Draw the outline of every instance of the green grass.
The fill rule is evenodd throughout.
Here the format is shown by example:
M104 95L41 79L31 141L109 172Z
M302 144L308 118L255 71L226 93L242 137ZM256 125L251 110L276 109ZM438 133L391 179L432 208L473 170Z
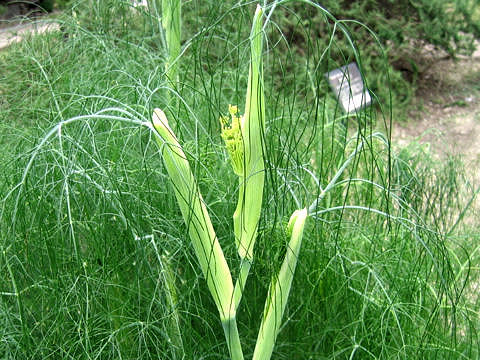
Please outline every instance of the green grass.
M140 123L149 120L154 107L169 109L171 121L189 159L228 262L238 265L231 216L236 207L237 178L230 170L220 134L220 115L227 115L228 103L243 106L248 66L248 35L255 4L236 6L205 1L186 3L182 12L185 26L178 89L172 92L164 74L166 59L161 31L154 16L129 11L125 2L89 2L89 15L78 5L75 17L63 16L64 33L52 33L12 46L0 56L0 158L2 171L0 185L0 353L7 359L164 359L226 359L228 353L217 311L200 270L157 147L149 130ZM272 277L280 266L287 244L284 228L293 210L312 204L360 141L365 144L320 203L318 215L308 221L283 325L272 357L276 359L473 359L479 356L478 320L479 236L469 212L456 223L474 189L469 188L457 159L443 165L429 158L428 152L413 146L395 155L387 138L373 134L375 111L367 111L345 120L331 97L317 97L325 85L322 72L314 65L329 58L312 38L301 56L276 25L282 12L275 10L266 26L265 80L266 100L266 179L263 210L251 274L237 319L246 359L253 354L265 298ZM175 340L175 315L180 319L181 341ZM295 30L302 31L309 27L298 21Z

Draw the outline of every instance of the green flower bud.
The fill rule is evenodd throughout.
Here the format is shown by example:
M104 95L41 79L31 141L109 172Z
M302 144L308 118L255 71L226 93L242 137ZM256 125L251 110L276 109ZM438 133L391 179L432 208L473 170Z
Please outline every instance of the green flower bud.
M243 137L242 132L244 121L244 117L238 115L238 107L236 106L229 105L230 120L228 116L219 117L222 127L221 135L225 143L227 151L229 155L232 167L236 175L240 176L244 176L244 166L245 162Z

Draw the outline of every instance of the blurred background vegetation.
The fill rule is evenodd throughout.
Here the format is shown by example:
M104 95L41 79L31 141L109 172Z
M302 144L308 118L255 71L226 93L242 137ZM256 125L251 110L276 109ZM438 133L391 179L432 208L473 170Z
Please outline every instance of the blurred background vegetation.
M405 118L405 112L400 110L409 106L412 102L418 82L433 62L449 57L455 58L459 55L469 55L473 52L475 40L480 38L480 8L477 0L458 0L454 1L432 0L367 0L363 1L347 0L328 0L318 3L348 27L351 38L347 39L340 34L330 53L330 58L340 66L355 60L355 55L352 50L350 41L354 43L361 55L363 74L369 87L379 98L382 103L388 103L389 96L393 94L395 117L397 121ZM320 42L326 47L330 37L325 35L331 33L331 23L324 21L323 15L311 8L298 3L284 11L284 15L278 22L292 45L302 49L308 41ZM301 21L311 31L307 32L297 25ZM328 66L324 64L325 71Z
M376 94L382 103L388 102L391 95L397 106L394 110L397 119L404 119L405 113L397 109L410 106L419 81L433 62L449 57L454 59L459 55L470 55L474 49L475 39L480 38L480 12L477 0L367 0L363 1L349 0L326 0L318 3L323 7L349 28L350 38L346 39L338 32L335 46L330 50L329 61L337 62L340 66L356 59L351 47L351 41L361 51L362 69L369 88ZM296 48L300 57L307 42L313 41L327 46L332 29L332 23L326 22L323 14L310 7L297 3L289 4L277 21L288 41ZM49 12L55 10L67 11L80 8L90 2L76 2L72 0L35 0L36 5ZM217 13L234 3L226 1L209 10ZM186 2L193 6L186 6L186 13L195 6L198 15L199 6L191 2ZM16 1L3 1L4 9L9 3L14 4L23 3ZM322 65L325 70L332 67L325 63ZM203 9L210 8L207 1ZM300 27L298 22L302 22L304 26ZM33 2L27 2L31 8ZM384 60L384 55L388 60L388 64Z

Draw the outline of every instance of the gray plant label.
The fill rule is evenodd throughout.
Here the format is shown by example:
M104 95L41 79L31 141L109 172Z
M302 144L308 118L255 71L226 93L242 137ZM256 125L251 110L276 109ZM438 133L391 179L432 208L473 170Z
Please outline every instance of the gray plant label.
M329 81L330 86L336 95L341 106L345 113L351 113L368 106L371 104L371 97L368 91L365 89L363 80L357 64L353 62L347 65L343 66L325 74Z

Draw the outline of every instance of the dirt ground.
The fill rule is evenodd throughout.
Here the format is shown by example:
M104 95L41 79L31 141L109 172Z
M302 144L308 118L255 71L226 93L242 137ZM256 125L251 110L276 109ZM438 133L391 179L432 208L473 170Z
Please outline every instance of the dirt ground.
M13 43L22 41L22 39L32 34L39 34L51 31L56 31L61 29L58 23L50 22L36 21L38 22L19 24L11 27L0 29L0 50L4 49Z
M438 60L423 74L416 97L416 106L408 114L409 122L394 122L393 134L392 136L394 144L401 146L413 141L429 144L432 152L441 158L448 154L460 154L469 165L480 166L480 47L471 58L463 57L456 60L446 59ZM475 169L476 177L479 178L480 172Z
M464 196L470 199L476 189L480 189L480 43L472 57L464 57L456 60L446 59L438 60L427 70L422 79L416 97L417 106L408 113L409 122L393 122L392 141L395 147L405 146L414 140L428 145L433 155L441 161L449 155L458 155L464 160L466 173L466 180L470 182L472 191ZM478 214L480 214L480 197L476 196L469 211L466 216L465 221L471 224L478 224Z

